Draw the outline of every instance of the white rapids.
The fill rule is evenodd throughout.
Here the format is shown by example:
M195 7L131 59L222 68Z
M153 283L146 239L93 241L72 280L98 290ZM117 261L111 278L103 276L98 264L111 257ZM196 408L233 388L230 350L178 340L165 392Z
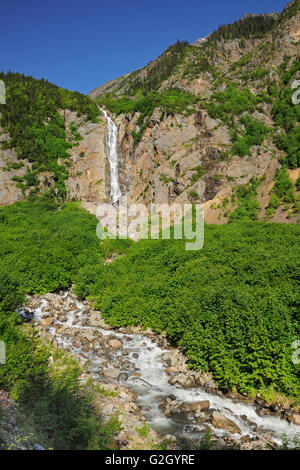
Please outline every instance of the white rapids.
M110 183L111 189L110 193L112 202L114 204L118 203L121 197L121 191L119 186L118 173L118 154L117 147L118 129L112 119L110 118L105 110L101 108L99 108L104 115L107 121L107 150L108 158L110 165Z
M152 428L158 432L164 434L172 433L182 438L196 437L204 429L201 424L188 422L180 424L165 416L159 405L171 394L176 396L176 400L181 400L188 404L203 400L209 400L211 408L219 411L225 416L236 423L242 431L242 435L255 436L255 432L262 433L269 431L273 437L273 441L280 444L284 435L290 440L299 436L299 428L278 416L259 416L252 405L239 402L235 402L228 398L204 391L201 387L186 389L168 383L169 378L166 372L166 365L162 359L162 354L167 351L161 348L153 339L143 334L128 334L111 329L107 326L103 328L89 325L90 311L86 304L69 295L69 291L60 295L61 303L60 310L62 317L58 316L54 323L81 330L83 334L88 330L98 334L100 342L96 342L93 348L83 348L79 345L77 339L75 346L71 336L57 334L53 326L49 326L49 331L55 338L59 347L63 347L70 352L77 358L87 360L89 376L96 382L101 382L101 370L108 367L117 368L121 371L118 381L138 394L136 402ZM35 321L39 322L49 316L49 308L52 309L47 298L40 297L38 307L34 309ZM104 351L100 341L109 335L121 340L123 344L122 348ZM227 435L226 431L212 428L213 432L220 437ZM234 435L235 439L240 439L240 435ZM80 338L80 334L76 334L76 338Z

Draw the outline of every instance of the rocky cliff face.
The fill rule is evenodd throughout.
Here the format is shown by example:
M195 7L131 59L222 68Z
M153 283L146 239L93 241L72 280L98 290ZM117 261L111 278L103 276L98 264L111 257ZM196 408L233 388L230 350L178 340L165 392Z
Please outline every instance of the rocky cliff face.
M254 178L264 178L261 184L258 200L262 206L260 216L264 216L265 209L269 202L269 194L274 184L274 178L276 170L280 165L277 158L281 154L270 144L269 148L254 148L251 156L243 157L236 156L222 157L224 146L229 145L231 141L230 133L227 127L222 125L219 121L211 118L207 113L200 111L189 117L171 116L159 121L160 110L155 110L141 141L137 148L132 147L130 135L135 126L136 118L130 120L124 116L120 116L115 120L119 126L120 170L119 174L122 193L127 194L129 203L140 202L147 204L154 202L158 204L165 203L169 204L175 202L180 204L192 202L205 203L206 219L207 223L225 223L228 218L225 213L230 212L228 206L223 207L223 201L230 196L235 188L248 183ZM277 220L285 221L287 214L283 215L281 210L273 217ZM297 220L296 216L286 220L293 223ZM294 175L298 175L299 171L295 170ZM232 203L231 209L235 208Z
M254 198L258 205L258 218L281 222L298 222L300 209L281 200L275 209L270 209L270 199L276 183L276 177L286 155L285 151L277 145L276 136L284 132L274 121L274 100L269 99L270 87L274 84L280 89L283 70L295 69L285 86L291 88L291 80L299 78L300 4L296 1L289 4L282 14L268 15L274 23L269 31L256 35L234 38L234 25L225 32L225 37L219 37L218 32L186 48L175 69L155 89L160 94L175 88L196 97L193 105L187 107L183 113L167 112L165 106L158 106L141 122L141 112L124 112L114 105L121 98L137 99L132 91L136 88L142 79L142 87L151 79L155 61L141 70L125 76L95 90L89 95L109 108L119 128L120 174L120 183L123 194L128 196L129 202L181 203L192 202L205 203L206 221L210 223L225 223L239 203L237 195L239 188L249 188L256 180L257 186ZM211 101L218 104L219 94L223 93L222 100L226 99L226 92L233 87L243 93L249 93L258 104L232 113L228 111L229 120L226 115L211 112ZM242 116L249 116L253 121L264 124L268 129L263 139L252 145L242 155L235 151L234 141L237 133L248 137L248 129L240 120ZM293 185L300 176L299 168L294 167L287 170ZM294 187L294 201L299 200L299 184ZM142 134L137 144L134 137L138 133ZM249 21L249 14L241 21ZM157 61L158 67L162 61L161 56ZM265 97L256 100L263 93ZM236 99L244 99L242 95Z
M69 169L69 177L66 183L68 196L69 200L81 200L84 207L89 207L93 204L107 201L109 192L109 165L106 154L106 122L104 118L99 118L99 123L95 124L78 118L75 112L65 111L65 119L66 127L69 128L71 122L75 123L77 130L82 137L77 146L72 148L71 153L71 165ZM72 143L72 136L69 131L67 137Z
M8 205L13 203L19 200L22 200L23 196L21 190L17 186L17 182L11 179L16 176L19 177L23 177L26 172L26 163L29 168L31 166L29 162L25 163L21 166L14 149L10 149L4 150L0 148L0 205ZM9 135L0 129L0 142L9 139Z
M65 123L68 143L73 144L69 151L70 155L69 176L66 182L67 196L69 200L80 200L87 209L98 203L107 201L109 192L109 166L106 154L106 120L100 118L98 123L93 123L85 119L85 117L78 117L76 113L65 109L62 113ZM29 161L18 159L17 154L15 149L10 149L4 150L0 148L0 205L8 205L25 198L29 194L31 187L22 192L18 178L23 178L26 173L33 166ZM38 175L40 182L42 191L54 185L54 175L50 172L42 172ZM0 129L0 141L5 140L9 140L9 135ZM74 136L69 128L75 128L79 135Z
M231 213L239 206L238 188L249 188L256 181L257 187L254 199L258 205L258 218L281 222L298 222L300 209L281 200L275 209L270 210L270 199L276 183L276 176L287 153L277 145L276 136L286 131L279 128L274 120L274 100L269 97L270 87L274 84L280 89L283 70L296 69L285 86L291 88L291 81L300 77L299 66L300 16L298 2L291 2L280 16L276 14L270 15L275 22L271 30L257 36L241 38L220 38L214 33L208 38L197 41L194 45L186 48L183 56L167 79L163 80L156 89L158 95L175 88L195 96L195 102L182 113L167 112L164 106L157 107L141 122L141 112L115 112L114 103L126 96L126 90L135 89L137 78L144 77L145 84L155 66L155 60L143 69L116 80L91 92L91 97L101 102L113 111L112 115L119 128L120 174L120 183L123 194L128 196L129 202L181 203L192 202L204 203L207 223L226 223ZM211 112L211 101L218 104L219 94L223 94L222 99L232 99L225 94L231 87L244 93L249 93L258 104L232 113L228 111L229 120L226 115ZM247 138L249 130L240 120L242 116L248 116L254 121L269 128L261 142L255 143L242 155L235 151L234 143L237 133ZM291 182L295 184L300 175L299 168L294 167L287 170ZM299 184L294 187L294 201L299 200ZM138 133L142 134L137 145L133 135ZM137 98L130 91L129 101ZM244 99L245 95L236 99Z

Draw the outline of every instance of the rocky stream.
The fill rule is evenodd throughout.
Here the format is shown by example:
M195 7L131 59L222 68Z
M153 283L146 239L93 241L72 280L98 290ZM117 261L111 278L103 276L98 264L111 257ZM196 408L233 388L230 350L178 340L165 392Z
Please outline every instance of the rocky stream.
M149 330L143 332L137 327L113 329L106 324L99 312L93 309L87 302L79 300L71 290L57 294L48 294L37 296L27 296L27 307L34 312L34 320L40 336L46 338L56 347L63 348L75 356L83 368L81 379L85 383L89 378L114 394L103 397L100 409L105 420L117 413L122 424L122 428L116 440L119 449L142 448L150 448L153 443L167 442L171 448L199 448L209 429L216 439L215 446L219 448L237 446L242 449L276 448L282 442L282 435L286 435L291 440L299 435L299 415L292 409L282 409L278 406L269 406L261 399L221 394L211 375L187 369L187 360L179 350L170 346L164 335L158 335Z

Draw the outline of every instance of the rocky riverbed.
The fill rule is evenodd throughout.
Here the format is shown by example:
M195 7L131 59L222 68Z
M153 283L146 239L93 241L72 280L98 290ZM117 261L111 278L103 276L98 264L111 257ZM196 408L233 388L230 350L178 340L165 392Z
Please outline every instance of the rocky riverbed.
M242 449L255 449L278 446L281 441L281 435L286 434L290 440L299 435L300 416L292 409L283 409L278 406L270 407L261 399L251 400L247 397L224 396L218 389L211 375L189 370L185 356L177 349L171 347L164 336L154 334L150 329L143 333L138 327L130 328L111 329L101 317L100 313L92 309L88 303L79 301L71 291L54 294L47 294L40 296L28 296L27 301L28 308L35 312L35 320L39 335L47 339L56 347L62 347L74 355L84 369L80 379L85 382L89 379L99 384L105 392L98 398L98 405L104 420L117 415L122 427L116 439L116 444L119 449L148 448L167 442L169 448L178 448L192 445L199 448L209 430L214 434L216 447L237 446Z

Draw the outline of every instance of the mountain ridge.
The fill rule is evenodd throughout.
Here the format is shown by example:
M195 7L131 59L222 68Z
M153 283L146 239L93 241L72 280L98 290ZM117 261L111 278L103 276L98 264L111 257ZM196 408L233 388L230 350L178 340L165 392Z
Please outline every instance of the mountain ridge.
M214 223L226 223L251 204L257 208L251 212L250 217L281 222L297 222L299 218L299 171L300 161L299 128L299 105L292 105L292 80L299 78L300 4L298 0L290 3L280 14L258 15L247 15L238 21L214 31L199 45L195 46L179 41L142 69L110 82L109 88L101 87L92 91L90 96L111 112L119 127L120 179L123 192L133 202L200 202L206 205L207 220ZM289 196L278 190L283 181ZM246 194L247 201L241 199L240 186Z
M178 41L157 58L143 68L102 85L89 94L92 100L80 94L64 91L42 81L14 77L8 89L7 104L1 106L1 153L0 192L2 205L49 192L51 198L80 200L87 209L94 212L97 204L110 201L109 166L106 151L106 121L98 109L99 105L108 110L118 127L119 176L122 193L130 202L159 203L201 203L205 205L206 219L208 223L223 223L245 217L250 219L292 223L299 222L299 171L300 163L299 126L300 116L299 105L292 105L292 82L300 77L299 54L300 32L300 1L294 0L278 15L246 15L240 20L227 26L222 26L197 47L184 41ZM17 99L21 99L18 113L14 104ZM27 100L30 96L34 98L30 107ZM35 123L36 110L39 117ZM6 81L11 76L2 76Z

